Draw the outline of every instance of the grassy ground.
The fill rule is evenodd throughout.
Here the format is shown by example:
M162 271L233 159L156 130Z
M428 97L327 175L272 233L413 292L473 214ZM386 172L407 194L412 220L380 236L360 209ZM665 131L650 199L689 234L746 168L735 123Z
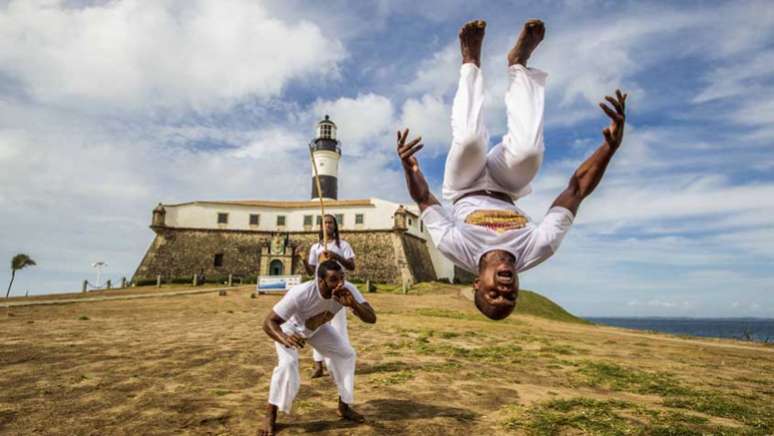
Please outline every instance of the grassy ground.
M501 322L486 321L456 287L424 283L405 296L394 288L366 295L380 316L376 325L363 325L350 315L350 336L359 356L356 383L357 409L368 417L368 424L357 426L338 420L334 414L336 391L329 377L310 381L311 351L302 352L302 385L292 417L281 415L282 434L681 434L774 434L774 347L726 340L688 339L542 318L525 312L573 321L537 294L522 293L521 313ZM216 294L47 306L11 307L9 316L0 311L0 434L254 434L259 425L275 357L273 346L260 329L262 318L279 297L263 296L252 299L247 288L220 296Z

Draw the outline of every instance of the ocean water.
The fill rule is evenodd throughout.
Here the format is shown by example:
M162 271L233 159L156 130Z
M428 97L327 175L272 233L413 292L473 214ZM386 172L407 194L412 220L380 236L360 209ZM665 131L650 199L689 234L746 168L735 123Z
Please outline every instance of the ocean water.
M647 330L680 335L726 338L774 343L774 319L752 318L673 318L651 317L588 317L584 319L594 323L639 330Z

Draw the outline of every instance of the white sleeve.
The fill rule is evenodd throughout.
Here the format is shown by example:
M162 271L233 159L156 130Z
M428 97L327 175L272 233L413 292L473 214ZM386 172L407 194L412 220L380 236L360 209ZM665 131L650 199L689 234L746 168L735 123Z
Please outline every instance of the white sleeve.
M342 252L342 257L346 259L351 259L355 258L355 254L350 244L346 241L342 240L341 242L342 248L341 246Z
M556 206L551 208L540 223L535 229L530 237L530 241L527 248L524 252L518 266L518 271L523 271L538 265L547 259L557 251L564 237L569 230L574 219L573 213L564 207Z
M290 319L295 314L298 312L298 285L288 291L279 302L277 302L273 308L273 311L281 318L286 321Z
M442 254L454 263L463 268L471 272L477 271L474 249L468 242L460 228L441 205L436 204L427 208L422 212L421 217L433 243Z
M359 303L364 303L367 301L355 286L349 282L345 282L345 286L350 292L355 300Z
M308 264L312 266L316 266L318 263L319 254L318 251L318 247L320 247L320 243L315 243L310 247L309 252L309 256L307 262Z

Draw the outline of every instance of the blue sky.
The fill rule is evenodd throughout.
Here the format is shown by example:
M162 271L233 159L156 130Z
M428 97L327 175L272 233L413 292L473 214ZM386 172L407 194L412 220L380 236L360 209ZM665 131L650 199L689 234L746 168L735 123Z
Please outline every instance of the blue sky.
M606 121L595 103L618 86L630 92L627 136L603 183L581 209L573 228L555 258L522 276L522 286L539 291L580 315L774 316L774 29L774 7L770 2L474 1L153 1L0 1L0 260L27 251L40 265L18 273L14 293L75 291L84 278L93 279L92 261L107 260L106 277L131 276L153 235L148 226L154 204L211 199L295 199L309 196L307 144L315 122L328 112L338 124L344 152L340 191L343 198L379 197L396 201L409 201L392 149L395 129L406 126L425 137L421 160L435 191L439 192L449 133L449 105L455 89L459 64L456 30L467 20L481 18L488 21L483 67L488 85L487 122L494 142L504 133L505 56L524 20L537 16L547 22L546 38L529 62L549 73L546 108L546 160L534 184L535 192L519 204L536 220L541 217L577 165L599 144ZM8 283L10 270L0 269L0 283Z

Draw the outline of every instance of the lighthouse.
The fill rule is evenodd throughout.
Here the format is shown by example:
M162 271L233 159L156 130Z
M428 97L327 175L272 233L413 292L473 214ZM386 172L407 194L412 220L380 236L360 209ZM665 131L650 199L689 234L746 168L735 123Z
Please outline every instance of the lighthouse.
M338 197L338 188L337 184L338 166L341 155L341 151L338 140L336 138L337 128L334 122L330 120L329 116L325 115L324 119L317 124L315 138L310 145L313 157L320 180L320 191L318 194L318 187L315 179L314 168L312 168L312 188L311 199L317 199L321 197L325 199L336 200Z

